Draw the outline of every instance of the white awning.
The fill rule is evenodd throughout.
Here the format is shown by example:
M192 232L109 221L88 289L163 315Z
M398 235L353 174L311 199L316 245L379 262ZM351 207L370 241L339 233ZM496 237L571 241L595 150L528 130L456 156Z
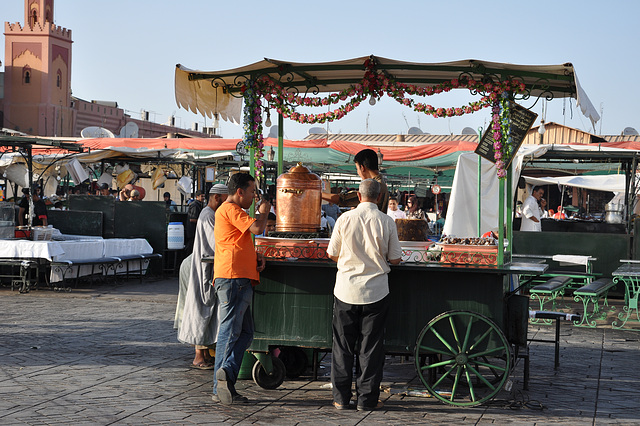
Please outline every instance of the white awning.
M625 192L626 188L625 174L616 174L614 175L594 175L551 177L532 178L534 177L524 177L527 183L534 185L550 185L554 184L594 190L616 192Z
M435 63L406 62L380 57L369 56L340 61L317 63L296 63L265 58L264 60L243 67L220 71L203 71L193 70L178 64L175 71L175 94L177 105L193 112L209 116L219 114L222 119L240 123L242 100L239 93L230 94L249 79L267 75L283 84L287 89L301 94L317 92L337 92L362 81L366 70L364 62L371 59L376 60L376 67L398 81L408 84L432 85L466 76L480 81L485 76L517 79L524 82L533 97L574 97L583 114L595 124L599 119L599 115L579 83L571 63L556 65L519 65L476 60L469 60Z

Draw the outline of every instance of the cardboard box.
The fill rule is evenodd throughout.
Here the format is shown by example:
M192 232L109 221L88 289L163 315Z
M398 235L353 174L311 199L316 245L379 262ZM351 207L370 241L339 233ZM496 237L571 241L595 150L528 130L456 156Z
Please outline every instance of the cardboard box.
M31 239L34 241L48 241L52 240L53 228L41 227L34 227L31 234L33 238Z

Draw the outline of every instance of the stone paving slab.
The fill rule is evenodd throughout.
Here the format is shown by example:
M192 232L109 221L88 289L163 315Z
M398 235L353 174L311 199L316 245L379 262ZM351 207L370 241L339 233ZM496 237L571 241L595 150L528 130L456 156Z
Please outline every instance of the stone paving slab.
M227 407L211 402L212 372L189 368L194 350L177 342L172 326L177 290L177 280L156 280L75 290L70 293L60 293L44 290L23 294L0 288L0 424L72 424L76 425L141 424L186 424L353 425L488 424L538 425L543 424L640 424L640 370L637 366L640 355L640 332L612 330L607 319L596 329L574 327L566 323L562 324L560 369L554 370L553 344L532 343L530 390L522 391L522 361L517 365L511 378L514 382L512 392L501 391L495 399L480 407L462 408L445 405L432 398L410 397L392 393L381 393L386 407L376 412L337 411L332 407L326 359L317 382L308 376L286 381L277 390L263 390L249 380L240 381L237 388L253 402L247 405ZM388 356L383 384L394 389L406 387L421 388L411 360ZM529 325L530 337L548 339L553 336L554 326Z

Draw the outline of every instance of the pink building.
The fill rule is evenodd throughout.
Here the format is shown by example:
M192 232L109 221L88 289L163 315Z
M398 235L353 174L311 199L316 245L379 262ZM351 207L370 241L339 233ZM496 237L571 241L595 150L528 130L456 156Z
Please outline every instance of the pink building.
M73 114L70 97L71 61L71 31L53 24L53 12L54 0L24 0L25 25L5 23L5 60L3 114L3 126L34 135L49 136L72 136L74 131Z
M71 30L54 25L54 0L24 0L24 24L5 22L4 97L0 99L0 126L38 136L56 136L79 137L82 129L93 126L106 128L116 135L132 137L131 130L136 127L126 123L134 122L137 127L137 137L148 137L152 138L173 135L208 137L209 133L199 129L188 130L150 122L143 112L140 120L134 119L119 108L116 102L87 101L71 96L71 76L72 42Z

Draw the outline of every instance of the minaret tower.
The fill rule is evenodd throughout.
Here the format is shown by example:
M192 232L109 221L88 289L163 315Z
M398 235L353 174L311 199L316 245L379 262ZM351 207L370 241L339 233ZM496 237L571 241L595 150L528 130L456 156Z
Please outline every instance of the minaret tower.
M25 19L24 24L5 22L5 86L4 109L4 127L39 136L72 136L74 116L71 104L71 51L72 45L71 30L54 25L54 0L24 0Z

